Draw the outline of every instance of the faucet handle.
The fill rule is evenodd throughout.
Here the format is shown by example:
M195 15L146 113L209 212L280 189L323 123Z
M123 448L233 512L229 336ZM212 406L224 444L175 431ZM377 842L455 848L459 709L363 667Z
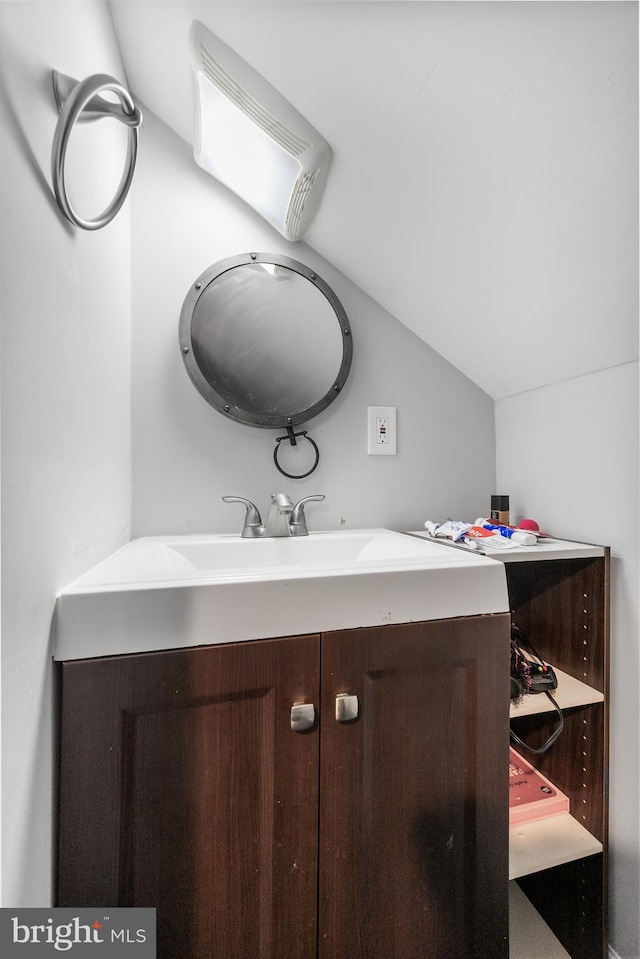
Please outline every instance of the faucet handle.
M304 510L305 504L311 501L322 501L326 498L324 494L314 494L303 498L295 504L290 521L291 535L294 536L308 535L308 531L306 523L306 518Z
M246 508L246 512L244 525L241 537L248 538L256 537L260 535L259 529L262 525L261 516L256 506L249 500L241 497L233 496L223 496L222 499L225 503L242 503Z

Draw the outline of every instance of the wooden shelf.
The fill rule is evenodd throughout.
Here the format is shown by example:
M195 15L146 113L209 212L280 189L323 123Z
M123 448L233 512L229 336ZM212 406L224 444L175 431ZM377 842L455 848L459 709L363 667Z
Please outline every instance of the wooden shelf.
M603 693L579 681L562 671L554 667L559 687L551 694L562 709L566 709L605 701ZM518 706L511 705L510 710L511 719L553 711L554 707L546 695L537 693L524 696L522 702Z
M516 882L509 883L510 936L510 959L571 959L570 955L564 948L519 887Z
M603 851L603 845L569 813L560 813L543 819L510 827L509 834L509 878L513 879L589 856Z

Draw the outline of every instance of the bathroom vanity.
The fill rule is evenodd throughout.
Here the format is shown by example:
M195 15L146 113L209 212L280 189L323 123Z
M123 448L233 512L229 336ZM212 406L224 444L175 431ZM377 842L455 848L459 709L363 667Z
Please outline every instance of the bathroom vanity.
M135 905L157 907L158 956L168 959L294 959L425 955L508 956L507 809L502 783L506 760L509 619L504 568L488 560L387 530L311 534L298 540L242 540L239 536L150 539L134 542L62 593L57 610L56 657L62 661L62 688L59 905Z
M173 959L268 957L272 959L440 955L467 957L507 956L507 808L496 782L504 778L507 715L502 694L507 685L508 618L506 614L347 631L64 663L59 905L140 905L157 907L158 956ZM341 721L336 716L342 693L357 698L354 719ZM312 726L296 728L296 703L314 706Z
M557 864L513 856L520 837L509 834L507 793L510 606L535 633L539 649L569 674L577 672L575 638L586 615L589 625L589 684L604 689L603 660L607 632L597 625L605 592L603 553L534 563L524 550L504 563L410 536L380 530L311 535L305 545L242 543L235 537L154 538L131 544L59 596L56 647L62 681L59 906L151 906L157 909L158 955L162 959L336 959L411 959L436 956L454 959L506 959L509 955L509 867L556 934L580 939L571 959L601 959L595 940L603 919L589 915L589 902L603 904L603 782L597 771L605 741L603 702L567 709L567 743L538 765L581 807L572 817L600 846ZM530 714L518 720L528 736L543 736L545 720ZM580 751L590 778L581 792L574 767ZM563 898L570 899L575 916L553 916Z

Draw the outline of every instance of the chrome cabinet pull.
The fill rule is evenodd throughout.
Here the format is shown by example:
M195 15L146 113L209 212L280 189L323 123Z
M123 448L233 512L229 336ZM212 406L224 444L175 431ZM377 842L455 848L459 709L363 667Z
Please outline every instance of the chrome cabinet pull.
M336 721L343 723L350 722L358 718L359 712L359 703L357 695L351 695L343 693L337 695L335 701L335 715Z
M294 732L300 732L305 731L313 727L315 720L315 708L313 704L299 703L294 703L291 709L291 716L290 720L291 728Z

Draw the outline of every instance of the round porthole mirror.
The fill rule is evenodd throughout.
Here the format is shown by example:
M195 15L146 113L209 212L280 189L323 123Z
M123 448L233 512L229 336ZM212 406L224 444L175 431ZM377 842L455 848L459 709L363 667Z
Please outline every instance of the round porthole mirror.
M199 276L185 298L180 319L180 346L187 371L198 392L219 412L242 423L261 428L287 429L285 438L295 445L296 437L310 438L293 430L325 409L341 392L351 367L352 345L350 325L342 305L330 287L312 270L287 256L250 253L219 261ZM277 461L277 445L274 457L279 470L284 473Z

